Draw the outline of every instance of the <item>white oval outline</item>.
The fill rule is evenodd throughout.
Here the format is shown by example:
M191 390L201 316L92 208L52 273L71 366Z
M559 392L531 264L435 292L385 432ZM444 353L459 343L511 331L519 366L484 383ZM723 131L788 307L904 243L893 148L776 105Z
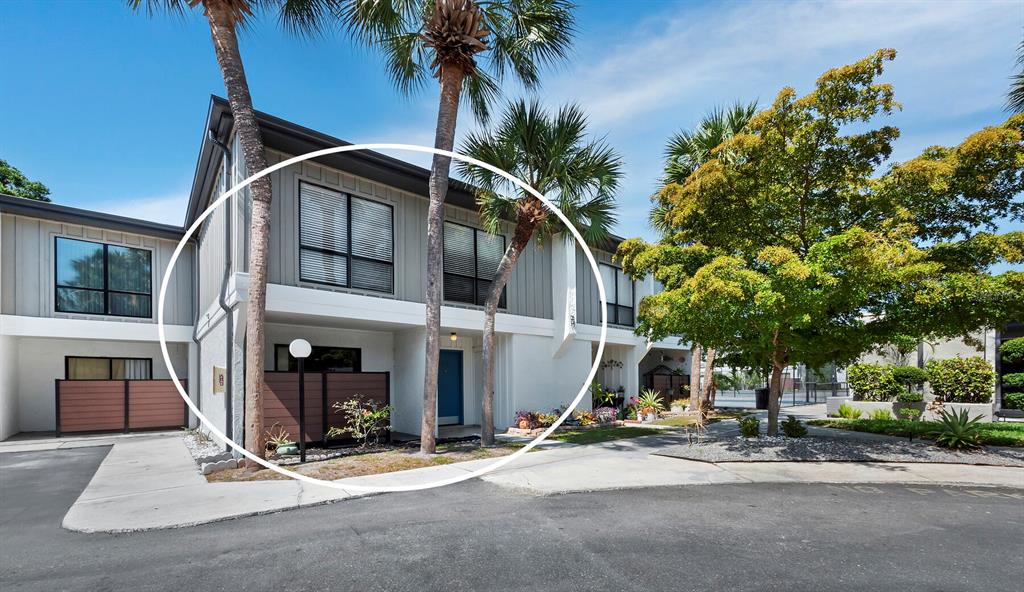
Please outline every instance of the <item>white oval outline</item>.
M542 194L519 179L503 170L471 157L447 150L412 144L390 143L365 143L327 148L290 158L267 168L245 179L224 193L200 214L183 236L171 256L159 290L157 324L161 352L172 381L188 407L215 436L246 458L280 474L308 483L340 490L367 493L402 492L430 489L461 482L489 473L517 459L539 444L566 420L589 390L601 361L607 337L607 302L605 289L596 260L580 233L560 210ZM445 156L481 167L501 176L541 200L563 223L572 233L577 243L582 247L596 279L599 295L601 321L599 345L591 368L586 380L571 404L554 423L537 437L512 454L499 458L495 462L465 474L416 485L368 486L342 483L318 479L280 467L258 457L228 438L199 411L182 386L171 363L166 341L164 319L164 305L169 279L177 260L185 245L206 218L227 199L256 180L288 166L314 158L358 150L401 150Z

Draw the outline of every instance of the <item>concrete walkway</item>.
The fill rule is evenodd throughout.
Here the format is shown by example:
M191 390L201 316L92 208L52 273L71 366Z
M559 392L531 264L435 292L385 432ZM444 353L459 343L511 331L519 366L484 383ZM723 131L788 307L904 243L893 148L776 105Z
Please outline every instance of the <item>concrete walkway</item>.
M737 483L895 483L1009 487L1024 489L1024 468L907 463L735 462L714 464L652 455L664 446L685 443L685 435L667 431L663 434L583 446L566 446L530 453L511 465L482 477L485 481L530 495L548 495L575 492L645 487ZM181 437L154 436L115 439L113 448L62 523L66 529L84 532L120 532L180 527L343 500L363 495L289 480L230 483L209 483L200 475ZM493 458L338 481L343 484L378 485L425 483L471 471L492 462ZM711 425L718 437L728 436L735 428L735 421Z

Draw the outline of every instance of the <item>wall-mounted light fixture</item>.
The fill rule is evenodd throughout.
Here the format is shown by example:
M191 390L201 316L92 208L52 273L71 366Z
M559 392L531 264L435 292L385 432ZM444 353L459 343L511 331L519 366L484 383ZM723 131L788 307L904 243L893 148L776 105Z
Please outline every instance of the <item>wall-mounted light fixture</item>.
M450 333L450 341L455 342L456 342L458 338L457 333L453 331L453 332Z

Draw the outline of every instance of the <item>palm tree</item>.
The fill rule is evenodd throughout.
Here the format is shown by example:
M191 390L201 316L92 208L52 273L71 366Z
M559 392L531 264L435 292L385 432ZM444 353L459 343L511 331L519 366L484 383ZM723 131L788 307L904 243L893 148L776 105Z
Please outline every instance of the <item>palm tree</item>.
M1011 87L1007 97L1007 109L1013 113L1024 113L1024 40L1018 47L1018 54L1016 64L1019 71L1011 77Z
M587 120L580 108L571 104L551 114L536 101L528 102L521 100L509 104L503 117L493 130L471 134L462 145L463 153L507 171L553 201L591 245L606 238L615 220L614 192L622 175L620 157L601 140L586 141ZM476 187L482 222L490 233L497 233L505 220L515 220L512 237L497 268L484 305L485 316L483 338L484 389L482 403L481 438L483 445L494 445L493 402L494 398L495 334L495 317L502 293L519 257L536 235L541 240L565 229L557 217L550 215L543 203L534 195L520 190L503 177L480 167L460 163L460 171Z
M148 14L160 11L180 16L201 5L209 24L214 51L224 82L234 121L234 129L241 144L248 176L268 167L237 39L237 30L245 25L257 9L279 8L281 24L294 31L313 34L328 15L323 5L303 0L126 0L131 10L145 9ZM248 451L262 457L265 452L265 435L263 427L264 352L265 346L264 326L272 192L270 177L263 177L250 184L251 210L248 303L246 316L245 446Z
M680 131L670 138L666 151L666 161L662 177L662 184L683 184L691 174L711 158L713 151L725 141L735 135L741 133L757 110L756 102L744 104L738 102L729 107L715 109L704 117L695 129ZM691 360L690 395L690 409L699 409L709 401L713 387L713 378L716 349L710 348L705 349L704 390L700 389L701 346L693 343ZM673 231L672 223L666 215L667 210L660 204L656 203L649 216L652 226L664 236L670 236Z
M477 3L472 0L338 0L342 19L357 38L380 48L384 55L387 69L396 87L404 93L411 93L423 85L431 74L440 82L440 97L434 144L438 149L453 150L459 102L465 96L477 117L486 120L489 104L498 94L501 82L510 72L529 89L538 85L540 67L564 58L571 44L574 24L573 4L565 0L493 0ZM426 318L426 354L421 432L421 453L435 453L435 441L442 271L443 204L448 189L451 160L447 156L434 155L428 187ZM477 61L480 55L488 58L484 64Z

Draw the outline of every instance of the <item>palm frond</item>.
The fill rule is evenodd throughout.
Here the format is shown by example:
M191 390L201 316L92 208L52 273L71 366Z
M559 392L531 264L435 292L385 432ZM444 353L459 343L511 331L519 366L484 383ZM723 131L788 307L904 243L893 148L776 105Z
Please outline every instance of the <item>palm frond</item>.
M1011 77L1011 85L1007 97L1006 108L1011 112L1017 114L1024 113L1024 40L1018 47L1018 54L1016 64L1019 71Z
M282 28L292 34L307 38L318 38L323 36L337 23L336 18L345 6L342 0L286 0L280 2L278 19Z

